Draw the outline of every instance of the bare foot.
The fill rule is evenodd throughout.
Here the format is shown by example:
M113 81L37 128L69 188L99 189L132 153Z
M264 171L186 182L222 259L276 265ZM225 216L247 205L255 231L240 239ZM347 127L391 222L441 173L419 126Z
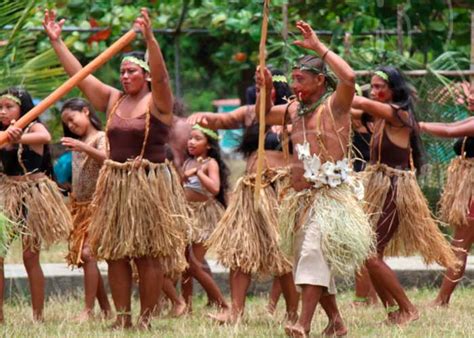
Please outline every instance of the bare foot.
M298 313L296 312L287 312L285 316L285 318L289 325L292 325L297 323L298 319Z
M395 322L396 325L403 326L408 325L410 322L415 321L419 319L419 312L415 309L416 310L408 311L400 311Z
M447 301L437 298L436 299L429 303L428 306L429 307L448 307L449 305L449 303Z
M287 325L285 328L285 332L288 337L293 337L297 338L301 337L304 338L309 337L309 331L305 331L303 327L302 326L298 324L293 324L295 325Z
M93 318L93 314L91 310L83 310L78 316L74 318L74 321L80 323L82 323L90 320Z
M269 302L266 307L267 313L272 316L275 314L276 309L276 305L272 303Z
M113 315L112 311L110 310L112 309L108 309L106 310L101 310L101 312L100 319L103 320L108 320L112 319Z
M110 326L110 329L115 330L121 330L128 329L132 328L131 317L132 316L127 316L127 318L117 318L115 322Z
M208 314L208 317L217 322L220 324L224 325L228 324L233 325L237 324L240 320L242 316L237 314L231 313L233 312L229 310L225 310L215 314Z
M33 314L33 322L36 324L40 324L44 322L44 318L42 313L40 314Z
M142 331L147 331L151 330L151 327L150 318L146 318L148 319L140 319L137 323L135 327L137 330Z
M336 321L330 321L325 329L323 330L322 335L324 336L333 337L337 337L346 336L348 331L341 319Z
M182 316L187 313L186 312L187 308L187 304L186 304L183 299L182 301L175 303L172 308L169 315L170 317L177 318Z

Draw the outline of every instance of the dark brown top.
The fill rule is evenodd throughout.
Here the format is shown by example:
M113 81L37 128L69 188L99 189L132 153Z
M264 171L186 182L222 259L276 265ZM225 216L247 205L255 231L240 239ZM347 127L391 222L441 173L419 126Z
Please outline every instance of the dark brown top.
M166 150L165 145L168 141L169 131L169 126L165 124L155 117L150 113L143 114L135 118L122 118L115 112L111 112L111 115L107 131L107 137L109 141L110 153L110 159L119 162L125 162L130 159L134 159L140 155L144 141L146 126L146 115L150 114L150 126L148 139L146 143L143 158L155 163L161 163L165 161L166 157Z
M370 156L372 164L381 163L393 168L400 169L410 169L410 147L406 148L400 147L392 142L388 136L385 130L385 121L383 121L376 130L373 136L373 140L371 145Z

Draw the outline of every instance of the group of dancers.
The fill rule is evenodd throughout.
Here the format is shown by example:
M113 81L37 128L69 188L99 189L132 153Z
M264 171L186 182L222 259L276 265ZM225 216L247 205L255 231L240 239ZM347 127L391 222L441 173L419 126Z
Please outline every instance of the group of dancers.
M144 8L133 26L141 31L147 48L147 57L137 52L125 55L120 66L121 90L111 87L90 74L78 86L87 99L77 98L67 100L60 111L65 133L60 142L73 152L71 192L68 209L56 184L51 180L50 134L38 119L23 130L11 124L33 108L32 98L25 89L10 88L0 94L0 119L10 141L0 152L4 170L0 183L0 199L2 208L1 257L5 256L13 238L22 237L23 257L30 284L34 320L43 321L44 278L39 261L40 249L69 238L68 264L84 268L85 308L79 319L90 319L96 298L105 317L113 314L96 261L107 260L109 283L116 314L115 328L131 328L131 290L136 274L141 308L136 327L149 328L151 319L159 309L161 290L173 303L172 313L177 316L192 311L192 278L198 280L219 311L209 316L219 323L237 323L242 316L252 276L274 276L268 311L273 312L281 292L286 302L287 336L307 337L318 302L330 320L323 334L342 336L348 332L337 305L334 277L362 273L357 279L373 286L387 312L387 324L404 325L419 318L418 310L407 297L396 276L384 260L384 256L421 254L427 263L436 262L448 269L436 304L447 304L456 284L463 274L467 253L474 239L474 201L473 118L451 124L416 122L411 90L398 69L380 66L373 74L368 98L356 94L356 75L347 62L325 46L307 23L299 21L296 25L303 38L294 44L315 53L298 59L291 73L291 84L281 72L266 70L256 72L255 102L228 113L193 113L187 120L173 115L177 110L161 48L153 35L149 14ZM440 203L442 220L455 228L452 247L444 238L417 183L416 174L424 163L420 132L443 137L463 137L457 157L449 167L447 183ZM228 179L229 171L220 154L217 129L245 128L240 148L246 159L246 171L230 194ZM55 11L46 11L43 24L53 48L69 77L83 68L60 37L64 20L57 21ZM352 125L360 126L371 134L366 169L356 174L353 169ZM218 261L230 270L231 301L228 305L205 262L207 249L215 251ZM258 184L257 173L260 103L263 87L266 92L264 170ZM107 120L104 132L96 111L106 112ZM474 90L472 86L468 109L474 110ZM182 283L181 296L174 287L179 279ZM257 200L254 190L259 183L261 189ZM0 291L3 295L4 278L2 273Z

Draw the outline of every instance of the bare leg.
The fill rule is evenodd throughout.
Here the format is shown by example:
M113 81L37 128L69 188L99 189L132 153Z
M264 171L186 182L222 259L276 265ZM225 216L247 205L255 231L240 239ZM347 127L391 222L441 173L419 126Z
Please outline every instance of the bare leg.
M267 307L267 311L272 315L274 314L276 309L279 298L282 292L281 283L280 285L280 280L278 277L274 277L271 288L269 296L269 301Z
M141 306L138 327L146 329L150 328L150 322L154 313L158 308L158 303L164 279L163 272L158 258L144 257L135 258L140 281L139 286L140 302Z
M419 318L418 312L415 306L410 301L406 295L395 274L387 264L383 260L380 256L374 257L368 259L366 265L370 275L373 284L378 293L380 290L384 290L392 296L398 305L399 309L394 323L401 325L406 324ZM381 294L379 294L379 295L383 301Z
M165 277L163 283L163 291L167 297L171 300L173 306L169 314L173 317L179 317L183 315L186 311L187 305L184 298L180 295L178 293L171 279Z
M192 312L192 308L193 286L193 279L191 275L189 274L189 270L186 270L182 275L181 286L182 297L183 297L185 302L187 306L187 310L188 312Z
M309 333L311 328L311 324L317 304L319 302L323 292L323 287L319 286L305 284L301 285L302 291L302 311L297 324L285 326L285 330L286 334L291 337L306 337Z
M367 270L364 265L360 270L355 276L355 298L351 305L355 306L364 305L369 305L376 304L378 300L377 299L377 294L373 286L369 275Z
M128 259L122 259L118 260L108 260L108 273L109 283L117 315L115 323L113 324L113 328L129 328L132 326L131 317L131 299L132 277L132 273L130 263Z
M107 298L107 294L103 299L104 294L99 295L99 285L102 281L102 289L104 289L102 278L95 259L92 255L88 246L89 245L84 245L81 258L83 262L84 276L85 302L85 309L78 318L79 321L89 320L93 314L93 310L96 297L102 301L101 307L103 312L106 316L110 315L110 305ZM103 291L105 294L105 290L101 290Z
M322 335L329 336L342 336L346 335L348 330L345 326L341 315L337 306L336 299L335 295L330 295L332 294L324 293L320 300L320 303L326 314L328 318L328 324L322 333Z
M216 315L212 315L211 318L221 323L236 323L243 314L245 305L246 296L251 280L251 275L244 272L238 269L233 271L231 268L230 275L230 283L231 297L232 305L230 310L226 309L222 312Z
M40 252L34 252L24 245L23 248L23 260L28 276L29 283L31 295L33 312L33 319L36 321L43 321L44 297L45 285L45 281L42 269L39 262Z
M467 226L457 227L455 230L454 237L452 243L453 247L460 250L456 250L456 255L462 264L457 271L453 269L448 269L444 278L437 298L433 301L432 305L439 306L446 306L448 305L452 294L455 288L464 275L465 269L466 267L467 255L474 241L474 220L471 220Z
M215 300L218 306L222 308L229 308L219 288L216 283L211 276L204 270L202 262L204 261L204 257L207 251L203 244L199 243L194 243L191 248L189 258L189 267L188 271L189 275L195 278L202 286L209 296L209 298Z
M285 299L286 305L286 310L288 321L291 323L295 323L298 318L298 309L299 295L296 289L292 272L291 272L278 277L283 295Z
M4 300L4 284L5 280L4 275L4 258L2 257L0 257L0 266L1 270L0 275L0 324L3 324L4 322L3 306Z

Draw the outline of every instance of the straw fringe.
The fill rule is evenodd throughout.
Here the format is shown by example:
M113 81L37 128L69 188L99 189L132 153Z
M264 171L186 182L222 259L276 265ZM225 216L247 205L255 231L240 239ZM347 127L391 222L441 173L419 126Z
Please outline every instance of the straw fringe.
M30 248L33 252L38 252L43 245L46 248L55 243L68 237L72 224L71 216L67 208L56 184L46 176L35 177L24 176L21 180L12 179L7 176L4 177L0 186L1 203L6 216L16 224L14 232L24 234L23 241L26 247Z
M438 227L438 223L433 219L426 200L417 182L415 172L395 169L382 164L368 166L365 171L366 178L365 187L366 212L370 217L374 229L380 217L381 209L391 185L391 181L393 178L396 191L395 201L399 222L399 228L385 250L388 256L411 256L417 253L421 254L426 264L437 263L445 267L456 267L459 263L452 248Z
M224 213L224 207L217 201L213 198L212 198L204 202L189 202L190 207L193 211L194 218L193 225L191 233L189 237L191 243L202 243L206 241L210 236L216 227L221 218Z
M292 271L291 263L283 254L278 245L279 237L277 229L278 193L281 187L287 182L288 176L287 172L280 171L266 170L263 174L258 207L254 202L254 193L255 175L246 175L237 182L231 201L217 227L206 244L217 253L218 261L226 267L234 270L239 269L246 273L256 274L260 276L271 275L281 275Z
M89 232L91 247L97 258L111 260L148 256L161 258L161 262L164 272L168 275L183 271L186 267L185 252L185 235L190 224L189 214L184 195L175 170L169 163L153 163L147 160L133 161L122 163L106 160L101 170L92 204L93 214Z
M74 266L81 267L84 262L83 262L81 258L82 254L82 250L84 245L91 220L92 212L91 213L90 201L84 202L78 202L73 200L71 203L71 213L73 220L73 228L69 235L68 244L69 251L67 257L66 255L66 260L69 266Z
M468 226L469 224L467 217L469 210L470 203L474 200L474 158L466 158L458 157L453 159L448 169L447 181L444 188L443 193L439 202L439 210L440 218L451 226L453 227Z
M357 200L350 186L344 184L334 188L309 189L298 192L292 191L285 197L280 214L280 229L286 233L282 245L287 253L298 251L306 248L293 248L294 236L301 228L305 231L314 231L312 224L317 224L321 232L321 249L334 275L350 276L362 266L369 255L375 252L375 235L371 225L362 207L361 202Z

